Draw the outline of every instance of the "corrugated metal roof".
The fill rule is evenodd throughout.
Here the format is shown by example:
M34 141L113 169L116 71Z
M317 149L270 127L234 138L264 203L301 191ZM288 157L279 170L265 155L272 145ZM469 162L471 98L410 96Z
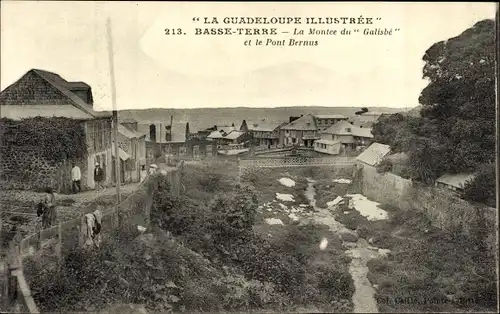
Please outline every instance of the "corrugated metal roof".
M2 105L0 108L0 114L2 118L7 118L15 120L20 120L26 118L39 117L64 117L73 119L78 120L90 120L95 118L87 113L75 107L71 106L49 105L37 106L39 105L26 105L18 106L6 105Z
M356 160L367 164L371 166L375 166L382 161L384 157L388 155L390 152L390 146L378 143L373 143L360 154L356 159Z
M146 135L130 129L120 124L117 128L119 133L130 139L135 138L139 138Z
M446 174L440 177L436 180L436 182L444 184L458 188L463 188L467 181L471 180L476 176L473 174L461 173L463 174Z
M286 123L287 122L276 122L260 121L257 121L253 122L247 122L247 126L250 131L254 131L271 132L275 130L277 128Z
M354 136L368 138L373 138L372 132L371 128L361 128L357 126L354 126L354 128L352 128L352 133Z
M121 160L126 160L130 158L130 155L122 149L119 147L118 146L119 152L119 156ZM112 142L112 146L111 151L113 157L115 157L115 149L114 142Z
M318 130L314 116L310 114L305 114L307 115L304 115L298 119L282 127L282 129L287 130L294 130L311 131Z
M244 132L240 131L237 131L235 130L231 132L225 136L224 137L224 138L234 140L238 138L243 135L244 135Z
M334 114L332 115L315 115L316 118L321 119L346 119L348 118L342 115Z

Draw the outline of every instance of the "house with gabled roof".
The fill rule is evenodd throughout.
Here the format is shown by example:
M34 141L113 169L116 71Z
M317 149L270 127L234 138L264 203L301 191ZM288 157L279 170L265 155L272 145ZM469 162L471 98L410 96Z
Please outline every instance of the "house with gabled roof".
M122 160L125 159L124 167L122 175L123 182L140 182L140 172L141 166L146 166L146 134L138 131L138 122L131 119L120 121L120 123L117 128L118 130L118 140L120 151L121 149Z
M69 82L56 73L38 69L31 69L18 80L0 92L0 109L1 117L16 120L38 117L62 117L72 119L83 127L85 131L85 136L84 140L87 145L87 156L85 160L74 161L80 165L82 176L82 187L94 188L93 172L95 163L99 163L105 171L105 183L111 183L114 175L111 129L112 125L112 113L94 110L94 102L91 87L83 82ZM61 173L54 184L59 185L53 187L61 191L65 181L70 182L69 171L64 171L64 177ZM46 174L54 171L45 169ZM65 167L71 167L67 163ZM58 164L57 167L64 167Z
M370 111L349 117L348 121L354 125L363 128L371 128L380 118L383 114L379 112L373 112Z
M278 122L266 121L266 119L262 119L259 121L249 121L243 120L242 124L240 127L240 131L247 132L251 135L256 145L266 147L276 146L280 144L280 131L281 127L287 124L286 122Z
M333 114L329 115L314 115L317 125L320 130L323 130L331 126L340 121L344 121L348 120L348 117L341 115L336 114Z
M287 146L294 145L309 147L313 147L314 141L321 138L318 126L317 125L314 116L310 114L306 114L297 119L292 121L286 125L282 126L280 132L283 139L283 144Z
M321 131L321 140L331 141L330 145L338 145L337 142L340 143L342 151L351 151L357 149L358 147L362 147L366 146L370 144L373 137L372 133L370 128L362 128L352 124L347 121L340 121L326 129ZM327 143L322 145L328 145Z

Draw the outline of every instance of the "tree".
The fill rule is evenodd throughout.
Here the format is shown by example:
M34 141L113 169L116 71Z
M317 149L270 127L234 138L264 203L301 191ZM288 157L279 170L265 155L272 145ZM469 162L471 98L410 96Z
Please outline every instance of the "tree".
M414 143L408 149L409 155L415 178L425 181L431 181L444 173L473 172L483 164L490 163L495 160L495 42L495 24L493 20L482 20L456 37L436 43L427 50L423 57L424 62L423 77L431 82L423 91L419 98L422 108L418 126L412 130Z
M356 115L360 115L369 111L369 109L365 107L362 107L360 111L356 111L355 113Z

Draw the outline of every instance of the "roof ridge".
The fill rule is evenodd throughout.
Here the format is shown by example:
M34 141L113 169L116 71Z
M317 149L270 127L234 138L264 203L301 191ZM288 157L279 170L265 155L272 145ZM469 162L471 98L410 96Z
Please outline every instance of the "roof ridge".
M58 74L49 71L37 69L33 69L29 71L32 71L44 80L62 93L72 101L72 105L77 108L81 110L95 118L99 117L94 113L97 112L93 110L88 110L86 107L78 102L84 102L79 97L70 90L64 86L58 86L62 84L55 82L50 78L46 76L46 74L58 76L56 77L60 78L63 82L69 83Z

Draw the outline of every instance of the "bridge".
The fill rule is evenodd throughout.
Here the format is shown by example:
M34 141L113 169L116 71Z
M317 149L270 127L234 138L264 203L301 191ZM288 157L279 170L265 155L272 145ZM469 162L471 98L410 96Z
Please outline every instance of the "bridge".
M327 157L315 157L293 156L290 157L272 157L264 158L260 157L248 158L242 158L238 160L239 175L240 179L241 177L247 169L258 168L271 168L294 167L335 167L343 167L354 166L356 163L356 157L341 157L337 156Z

